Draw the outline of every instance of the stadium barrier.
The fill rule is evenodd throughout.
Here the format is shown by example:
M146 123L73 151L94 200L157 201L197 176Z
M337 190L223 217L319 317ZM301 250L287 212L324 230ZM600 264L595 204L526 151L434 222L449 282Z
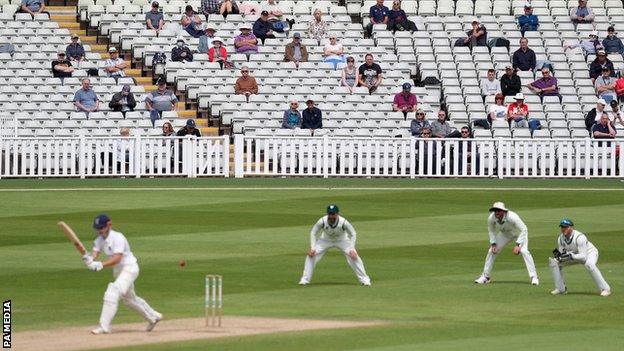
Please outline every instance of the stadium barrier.
M188 137L184 138L178 137L91 137L83 136L68 138L56 138L0 137L0 178L36 177L40 178L53 177L145 177L166 176L195 177L212 176L229 177L230 148L229 137L206 137L202 138Z
M16 114L0 113L0 138L15 137L18 135L17 129L18 125L17 116Z
M459 177L536 178L619 178L624 170L624 160L619 156L624 140L602 141L590 139L527 139L517 138L501 139L417 139L316 137L267 137L236 135L234 142L234 177L263 176L365 177Z

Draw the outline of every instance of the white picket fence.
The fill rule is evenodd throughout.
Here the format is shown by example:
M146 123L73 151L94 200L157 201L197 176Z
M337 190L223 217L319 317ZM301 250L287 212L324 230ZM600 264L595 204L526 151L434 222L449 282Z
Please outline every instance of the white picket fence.
M621 178L624 171L624 160L619 156L624 140L602 141L587 139L421 139L310 137L264 137L236 135L234 139L234 153L233 172L236 177L267 176L336 177L400 177L407 178L430 177L484 178ZM203 177L207 176L230 177L230 137L130 137L20 138L0 136L0 178L45 177L152 177L168 176L185 177Z

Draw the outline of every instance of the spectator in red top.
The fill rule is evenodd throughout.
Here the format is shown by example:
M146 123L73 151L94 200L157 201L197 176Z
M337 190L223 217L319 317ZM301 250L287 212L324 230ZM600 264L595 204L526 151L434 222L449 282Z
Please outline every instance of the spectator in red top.
M521 93L517 93L515 97L516 102L509 105L507 111L507 119L509 123L513 123L514 127L528 128L528 106L524 102L524 95Z
M402 92L395 95L393 103L393 111L402 111L406 120L408 113L416 111L417 101L416 95L411 93L411 84L406 82L402 87Z
M227 50L223 45L223 40L219 37L214 37L212 43L213 47L208 50L208 56L210 62L218 62L222 69L227 62L228 55Z
M624 102L624 70L623 68L620 72L620 77L616 82L615 89L618 99L620 102Z

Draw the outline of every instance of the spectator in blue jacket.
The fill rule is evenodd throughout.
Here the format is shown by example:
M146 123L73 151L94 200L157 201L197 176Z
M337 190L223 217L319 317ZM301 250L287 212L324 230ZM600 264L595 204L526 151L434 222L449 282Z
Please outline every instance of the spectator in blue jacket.
M298 110L298 100L293 98L290 102L290 108L284 111L282 124L282 128L287 129L291 129L300 128L302 124L302 118L301 114Z
M524 7L524 15L518 16L518 24L521 32L523 36L526 31L536 31L539 26L539 21L537 16L533 14L533 9L531 4L527 3Z
M388 15L389 9L383 5L384 0L376 0L376 4L370 8L369 13L370 22L366 25L366 30L368 37L372 37L373 24L388 24Z
M275 35L273 33L273 24L268 20L269 14L267 11L262 11L260 18L257 19L253 26L253 34L262 41L263 46L266 38L275 38Z
M616 36L614 27L610 26L607 31L608 33L607 38L603 39L602 44L606 53L609 54L617 53L618 54L624 54L624 45L621 40L621 39Z

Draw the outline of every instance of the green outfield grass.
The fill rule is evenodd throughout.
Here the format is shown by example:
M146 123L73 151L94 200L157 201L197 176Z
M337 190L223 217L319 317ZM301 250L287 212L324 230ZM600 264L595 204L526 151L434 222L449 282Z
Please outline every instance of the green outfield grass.
M142 270L136 285L137 293L168 318L202 317L205 273L224 275L225 314L348 320L382 320L388 323L378 327L279 334L126 348L130 350L319 350L623 350L624 335L624 183L617 181L384 180L260 179L236 180L143 179L139 180L92 180L0 181L0 299L12 299L14 332L84 324L86 332L98 322L103 293L112 272L90 273L55 224L62 219L71 225L85 242L92 241L91 219L102 211L112 216L113 226L127 236ZM309 229L322 214L328 203L337 203L358 231L358 250L374 283L370 288L360 286L341 254L333 250L318 265L311 286L297 286L309 241ZM522 259L506 248L495 264L492 284L480 287L472 282L481 271L488 244L486 225L487 208L498 199L520 214L529 227L529 243L543 284L531 287ZM546 261L555 245L558 220L569 216L600 250L599 267L614 291L612 297L602 298L582 265L565 270L570 295L551 297L552 280ZM114 323L142 321L122 305ZM187 268L177 267L180 259L187 260ZM76 188L80 191L45 190ZM619 189L611 191L593 191L589 189ZM38 191L6 190L30 188ZM238 187L228 190L208 188Z

